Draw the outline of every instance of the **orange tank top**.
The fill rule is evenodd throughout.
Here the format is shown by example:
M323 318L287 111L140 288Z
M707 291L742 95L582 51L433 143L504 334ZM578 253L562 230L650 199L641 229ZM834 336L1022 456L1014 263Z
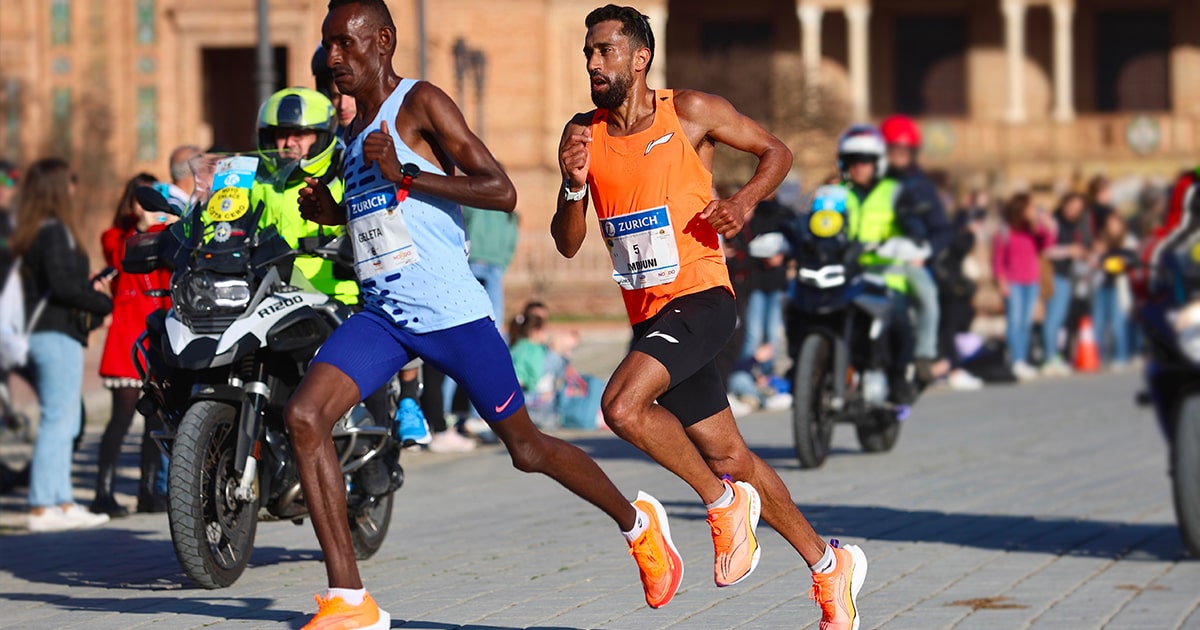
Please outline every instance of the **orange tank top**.
M654 317L670 300L720 286L733 291L716 231L698 215L712 199L712 177L682 129L675 110L672 90L655 90L655 117L650 128L628 136L614 137L607 133L607 110L596 110L591 125L592 143L588 183L605 243L612 259L614 280L620 285L631 324Z

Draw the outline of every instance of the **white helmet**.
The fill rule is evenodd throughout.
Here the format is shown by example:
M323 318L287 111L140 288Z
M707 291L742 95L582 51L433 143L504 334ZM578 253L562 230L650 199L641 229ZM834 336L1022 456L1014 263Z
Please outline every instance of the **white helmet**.
M882 178L886 172L887 164L886 145L881 133L874 126L860 124L851 126L839 137L838 146L838 168L844 178L848 178L848 167L850 162L857 161L863 156L869 156L875 160L875 179Z

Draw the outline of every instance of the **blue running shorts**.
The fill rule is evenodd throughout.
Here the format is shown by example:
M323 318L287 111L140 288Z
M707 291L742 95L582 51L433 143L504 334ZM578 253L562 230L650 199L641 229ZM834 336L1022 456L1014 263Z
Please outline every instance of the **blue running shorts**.
M467 389L471 401L483 419L489 422L503 421L525 405L523 393L516 377L510 353L491 318L486 317L448 329L418 334L396 325L386 318L369 309L353 315L337 328L321 347L313 361L332 365L350 377L357 385L360 393L376 391L415 357L420 357Z

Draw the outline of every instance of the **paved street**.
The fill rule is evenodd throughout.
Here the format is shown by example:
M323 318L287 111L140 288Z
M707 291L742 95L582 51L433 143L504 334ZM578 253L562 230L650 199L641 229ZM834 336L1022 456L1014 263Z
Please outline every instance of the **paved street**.
M860 604L864 628L1148 628L1200 628L1200 562L1186 559L1173 522L1164 446L1149 414L1132 406L1137 376L1126 374L1041 382L974 393L935 392L923 399L892 454L861 455L851 427L838 427L835 456L819 472L796 469L786 414L755 414L741 423L754 450L775 464L800 505L822 534L862 545L872 563ZM641 487L665 503L688 571L674 603L657 612L645 606L634 565L612 523L547 480L513 472L497 448L458 458L419 454L406 460L408 474L385 547L362 567L367 586L394 618L393 627L430 629L589 628L814 628L819 614L808 598L808 571L781 538L767 527L760 530L764 556L754 576L738 586L717 590L711 580L711 542L701 506L684 485L606 433L571 437L594 456L630 497ZM17 628L244 627L298 628L315 609L312 594L323 590L324 575L311 525L261 524L252 565L235 586L218 592L194 589L177 569L164 516L152 515L124 519L103 530L39 536L11 534L0 537L0 626Z

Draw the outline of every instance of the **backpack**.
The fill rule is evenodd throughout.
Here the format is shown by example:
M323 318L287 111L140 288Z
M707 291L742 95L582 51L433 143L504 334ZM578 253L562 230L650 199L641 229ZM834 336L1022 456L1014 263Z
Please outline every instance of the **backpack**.
M0 370L6 371L25 366L28 361L29 336L40 318L47 304L48 296L44 296L38 303L27 322L25 318L25 303L20 274L20 261L16 260L12 265L0 291Z

